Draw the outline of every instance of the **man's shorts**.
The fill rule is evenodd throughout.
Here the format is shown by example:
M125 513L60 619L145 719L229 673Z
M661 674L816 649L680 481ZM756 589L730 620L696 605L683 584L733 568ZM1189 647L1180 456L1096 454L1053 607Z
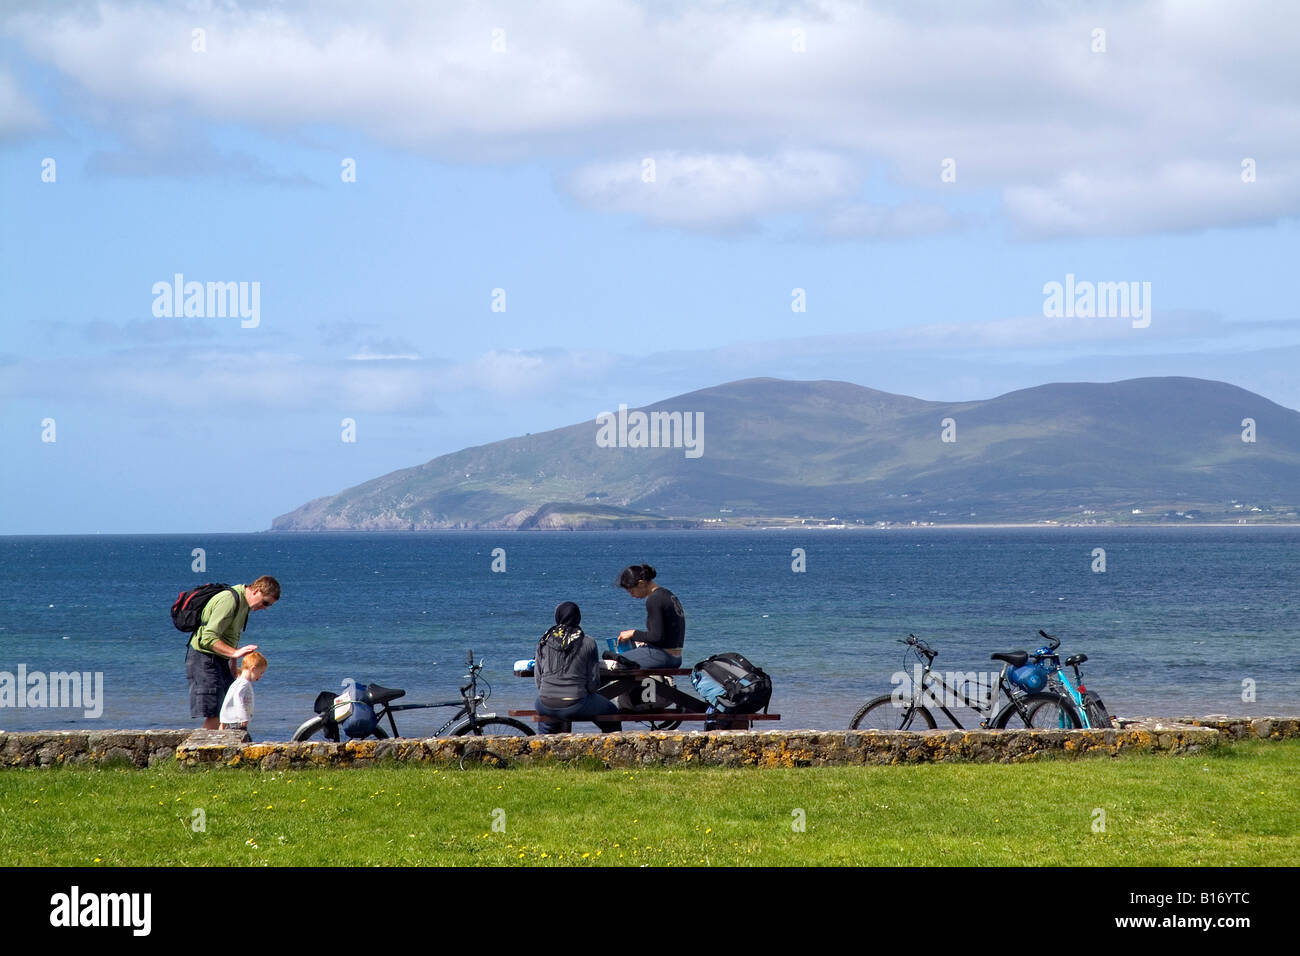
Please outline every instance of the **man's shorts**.
M229 659L198 651L187 645L186 662L186 676L190 685L190 717L195 718L215 718L219 716L221 707L228 689L235 679L231 671Z

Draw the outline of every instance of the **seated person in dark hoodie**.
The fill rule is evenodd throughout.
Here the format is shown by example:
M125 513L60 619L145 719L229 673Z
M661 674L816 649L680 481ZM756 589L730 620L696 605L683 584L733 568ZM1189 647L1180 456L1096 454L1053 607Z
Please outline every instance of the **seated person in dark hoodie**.
M556 624L543 635L536 649L534 671L538 692L535 708L538 713L556 719L539 722L539 733L562 733L570 731L570 721L575 718L590 719L617 712L617 707L612 701L596 693L601 681L601 662L595 642L580 627L580 609L573 602L565 602L557 606L555 613ZM621 731L620 722L596 721L602 732Z

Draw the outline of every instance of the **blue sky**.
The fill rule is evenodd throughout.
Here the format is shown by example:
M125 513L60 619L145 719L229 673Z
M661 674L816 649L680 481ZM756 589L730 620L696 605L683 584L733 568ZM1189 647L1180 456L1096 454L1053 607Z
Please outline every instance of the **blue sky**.
M931 399L980 399L1044 382L1178 374L1226 380L1298 409L1300 320L1293 291L1300 201L1300 9L1269 4L1136 3L1071 6L890 4L575 4L8 3L0 14L0 345L0 533L254 531L307 500L468 445L593 419L598 412L752 376L842 380ZM1097 282L1151 282L1152 325L1141 330L1121 318L1045 319L1043 285L1070 275ZM155 317L153 285L178 273L197 282L258 282L261 320ZM340 441L342 419L356 420L357 442ZM807 311L791 311L793 289L805 289ZM492 312L493 289L505 289L505 312Z

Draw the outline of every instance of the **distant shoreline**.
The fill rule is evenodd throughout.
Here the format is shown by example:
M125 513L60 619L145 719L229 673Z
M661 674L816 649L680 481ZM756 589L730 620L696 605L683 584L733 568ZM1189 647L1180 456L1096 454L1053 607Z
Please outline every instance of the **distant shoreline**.
M875 532L965 530L1075 530L1102 531L1118 529L1228 529L1279 528L1300 529L1300 521L1282 522L1251 522L1247 524L1195 522L1109 523L1092 525L1065 523L906 524L898 524L881 527L876 525L798 525L747 527L742 526L681 528L536 528L527 529L471 528L403 530L377 530L343 529L274 531L269 529L246 531L188 531L13 533L0 534L0 539L12 538L151 537L209 535L330 535L353 534L378 535L445 534L565 534L577 532L606 533L762 532L821 531Z
M1188 528L1300 528L1300 521L1238 523L1234 522L1170 522L1124 523L1114 522L1091 524L1026 522L974 523L902 523L887 525L798 524L753 526L735 525L703 525L698 527L628 528L585 527L509 529L499 528L462 528L406 530L384 529L367 530L359 529L271 530L247 533L286 534L390 534L491 533L562 534L576 532L639 532L643 533L720 532L854 531L865 532L883 532L905 530L1004 530L1027 529L1062 530Z

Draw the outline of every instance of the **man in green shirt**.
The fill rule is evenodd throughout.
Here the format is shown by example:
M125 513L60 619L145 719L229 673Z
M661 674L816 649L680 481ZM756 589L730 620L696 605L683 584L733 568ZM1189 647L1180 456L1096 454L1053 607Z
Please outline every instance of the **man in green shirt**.
M186 673L190 686L190 703L191 717L204 719L203 729L217 729L220 710L226 692L235 679L233 662L258 649L256 645L238 646L249 612L272 606L280 598L280 587L275 578L265 575L248 585L237 585L212 597L201 611L199 627L192 636L186 654Z

